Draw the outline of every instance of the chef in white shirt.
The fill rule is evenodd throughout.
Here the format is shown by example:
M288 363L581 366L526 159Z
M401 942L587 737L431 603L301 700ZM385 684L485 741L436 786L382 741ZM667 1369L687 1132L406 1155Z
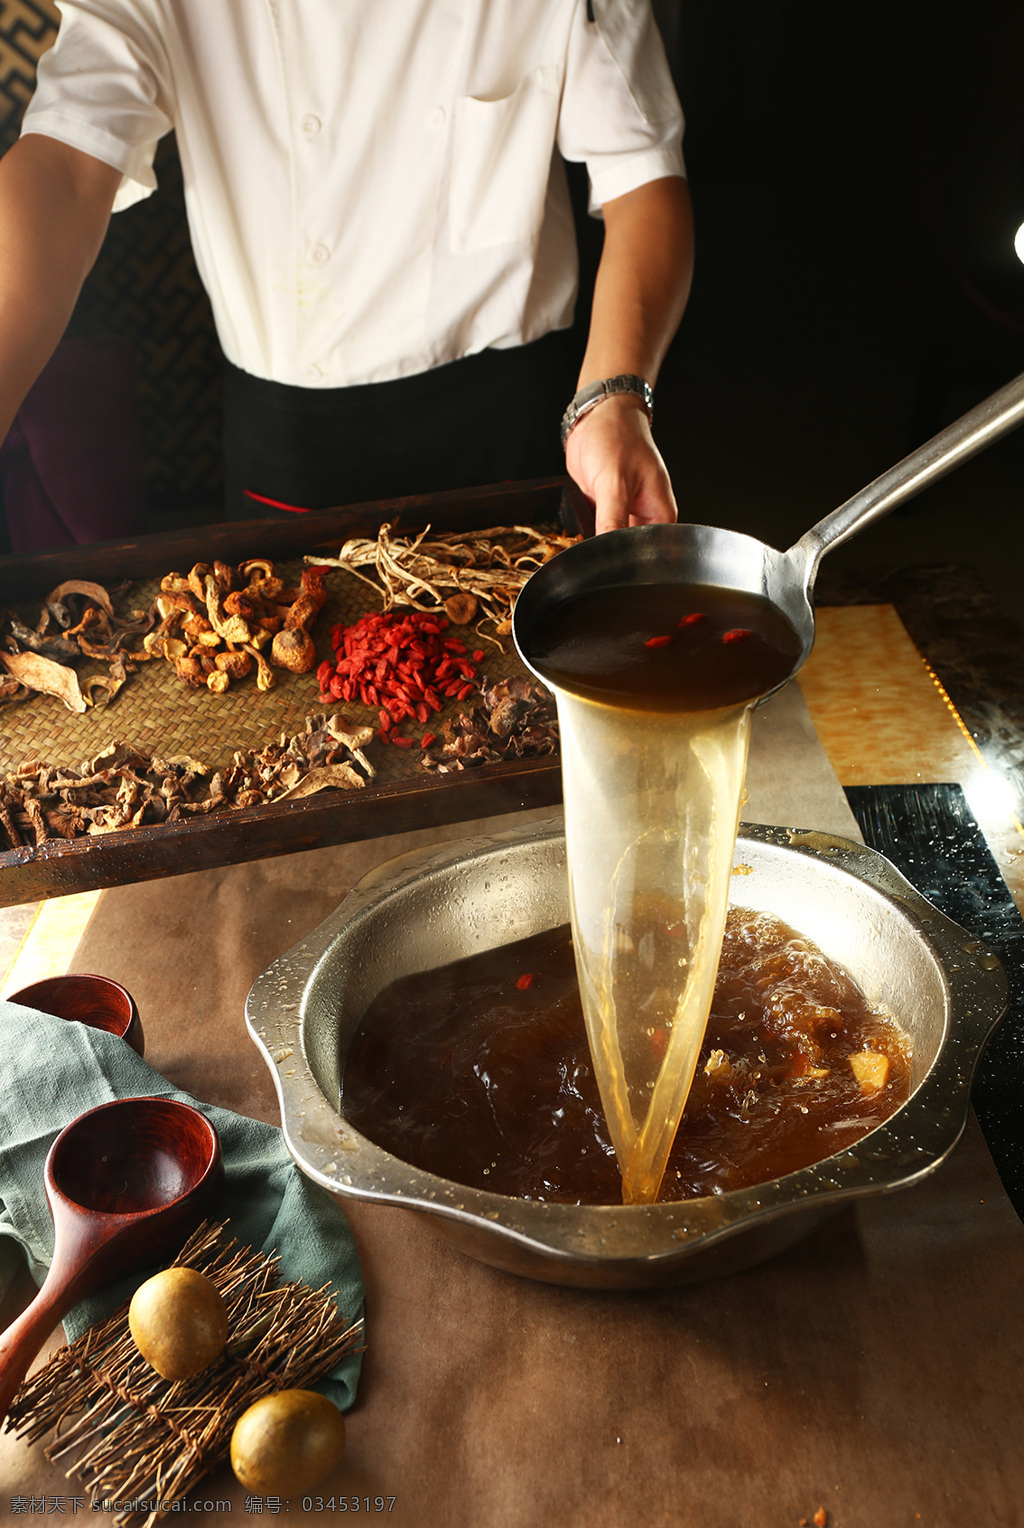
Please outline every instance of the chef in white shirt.
M0 437L61 335L114 212L153 193L155 145L172 127L177 135L192 243L226 360L225 437L228 513L247 517L559 471L562 462L597 508L598 528L675 518L675 498L650 428L657 372L686 305L692 262L692 225L681 150L682 116L647 0L63 0L58 42L43 58L20 138L0 163ZM586 162L592 211L605 222L586 352L576 375L565 343L576 297L577 257L564 160Z

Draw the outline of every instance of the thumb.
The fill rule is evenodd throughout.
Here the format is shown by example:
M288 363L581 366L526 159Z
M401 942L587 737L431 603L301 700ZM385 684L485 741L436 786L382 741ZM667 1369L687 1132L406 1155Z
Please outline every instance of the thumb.
M609 482L607 475L595 486L594 498L595 510L595 530L597 534L629 526L633 496L623 478L614 478Z

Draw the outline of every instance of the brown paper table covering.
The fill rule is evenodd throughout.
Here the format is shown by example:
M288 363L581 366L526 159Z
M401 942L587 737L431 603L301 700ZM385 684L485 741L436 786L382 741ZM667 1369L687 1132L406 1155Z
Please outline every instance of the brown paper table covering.
M428 1219L391 1207L349 1204L367 1285L368 1349L345 1460L308 1506L282 1503L279 1518L324 1523L353 1510L415 1528L623 1528L680 1524L703 1528L793 1528L823 1507L833 1528L963 1528L965 1524L1024 1525L1024 1235L973 1120L950 1162L919 1187L850 1208L780 1258L731 1278L691 1288L639 1293L572 1291L516 1279L469 1260L439 1240ZM325 917L364 870L416 844L455 836L450 827L106 891L72 963L124 981L140 1003L151 1064L207 1101L277 1122L273 1084L244 1031L243 1001L255 975ZM757 715L744 818L859 835L793 685ZM0 1521L17 1494L70 1514L76 1489L33 1448L0 1437ZM189 1514L189 1522L249 1521L256 1506L222 1467L194 1495L210 1509Z

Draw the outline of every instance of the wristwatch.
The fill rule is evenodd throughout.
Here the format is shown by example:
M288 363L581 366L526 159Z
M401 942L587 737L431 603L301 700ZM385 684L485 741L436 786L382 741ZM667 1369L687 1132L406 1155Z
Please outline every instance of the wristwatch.
M598 380L587 385L577 392L566 409L561 421L561 441L564 449L569 434L579 419L609 396L625 393L637 394L642 400L650 420L653 415L653 390L642 377L631 374L621 374L611 378Z

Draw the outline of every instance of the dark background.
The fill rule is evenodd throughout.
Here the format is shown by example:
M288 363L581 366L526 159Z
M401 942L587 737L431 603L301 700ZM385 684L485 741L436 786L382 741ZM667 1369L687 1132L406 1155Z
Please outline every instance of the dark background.
M683 518L735 526L781 546L941 426L1024 368L1024 269L1012 252L1013 233L1024 218L1024 14L1008 0L894 0L842 7L797 0L655 0L687 118L685 149L697 219L698 257L692 301L657 388L656 433L672 472ZM137 353L150 529L220 517L219 350L189 250L173 141L161 147L158 195L117 217L73 320L72 334L127 333ZM1000 443L886 523L833 554L833 562L974 560L1010 614L1018 613L1024 538L1020 513L1024 434ZM53 34L52 0L5 0L0 6L0 148L13 141L39 53ZM585 278L600 250L600 225L580 218Z
M692 302L660 391L676 413L665 445L687 518L729 523L782 544L1024 366L1024 269L1012 251L1013 234L1024 218L1024 96L1021 89L1024 13L1004 1L826 5L790 3L682 6L677 78L689 121L685 145L697 217L698 259ZM1000 479L999 497L1022 482L1024 439L1012 438L920 499L911 511L926 542L933 514ZM1019 518L1020 493L1006 500L1006 517Z

